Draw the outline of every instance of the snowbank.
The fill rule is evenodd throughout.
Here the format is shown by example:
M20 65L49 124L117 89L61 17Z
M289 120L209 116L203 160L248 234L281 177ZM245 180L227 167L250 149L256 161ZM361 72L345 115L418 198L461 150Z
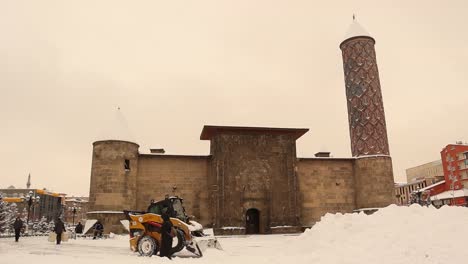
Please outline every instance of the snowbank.
M468 208L460 207L451 207L445 206L440 209L415 205L408 207L400 207L392 205L371 215L359 214L327 214L311 229L302 234L293 244L291 250L296 254L301 254L303 259L310 263L377 263L381 264L410 263L466 263L468 255L465 244L468 237L468 229L464 227L468 221Z

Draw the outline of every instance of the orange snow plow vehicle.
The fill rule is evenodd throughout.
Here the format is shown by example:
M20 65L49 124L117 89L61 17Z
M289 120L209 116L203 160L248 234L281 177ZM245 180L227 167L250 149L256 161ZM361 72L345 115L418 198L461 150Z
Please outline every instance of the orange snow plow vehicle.
M203 254L197 242L201 242L203 250L208 247L221 248L215 237L206 237L203 233L203 227L196 222L189 219L182 204L182 199L176 196L156 202L151 202L147 212L135 211L123 211L129 221L130 245L131 250L139 253L143 256L149 256L156 255L159 251L161 243L161 229L163 221L161 214L165 213L169 214L172 225L175 230L175 234L170 255L178 252L185 248L200 258Z

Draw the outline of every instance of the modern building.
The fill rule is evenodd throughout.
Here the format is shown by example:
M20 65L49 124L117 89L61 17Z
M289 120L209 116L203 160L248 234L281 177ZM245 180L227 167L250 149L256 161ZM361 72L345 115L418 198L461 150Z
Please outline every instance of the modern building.
M468 144L461 142L456 142L456 144L450 144L441 150L441 162L444 175L444 180L433 184L417 191L416 194L420 197L429 197L432 204L437 207L447 205L468 206Z
M8 189L0 189L0 192L5 202L16 203L18 212L20 215L29 214L29 220L34 221L39 220L44 216L49 222L61 216L63 207L65 194L52 192L42 189L17 189L11 185Z
M309 131L305 128L280 128L217 126L205 125L201 131L200 140L210 140L210 155L170 155L159 153L141 154L137 143L125 137L110 137L94 142L93 146L88 219L97 219L104 223L105 232L119 233L125 231L119 221L125 218L121 210L146 210L151 199L160 200L167 194L175 194L183 197L187 213L205 226L213 227L216 234L272 233L297 232L316 223L325 213L352 212L357 209L384 207L394 202L392 159L390 155L380 83L374 46L375 40L355 20L340 47L342 52L352 156L348 158L333 158L323 153L311 158L302 158L296 156L296 140Z
M445 191L436 195L431 196L431 200L438 205L446 204L451 205L468 205L468 144L462 142L458 142L455 144L450 144L441 150L441 155L445 180Z
M423 179L414 181L410 183L395 183L395 204L403 206L408 205L414 203L428 203L430 195L431 190L437 186L444 184L444 181L437 181L433 178L429 178L427 179Z
M406 172L407 182L410 183L426 179L434 181L439 181L444 180L444 172L442 164L442 160L438 160L420 165L410 168L406 169Z

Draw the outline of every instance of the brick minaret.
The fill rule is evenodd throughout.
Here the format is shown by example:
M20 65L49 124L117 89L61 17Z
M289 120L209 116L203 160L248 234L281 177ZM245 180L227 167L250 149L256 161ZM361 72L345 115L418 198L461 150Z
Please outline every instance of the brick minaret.
M351 141L351 148L353 157L369 155L389 155L389 146L388 142L384 110L375 50L374 47L375 41L354 19L352 24L345 39L340 45L342 52L345 80L349 122L349 126Z
M343 59L351 143L352 154L356 159L354 164L355 198L356 208L366 208L385 207L393 202L393 176L392 161L389 155L389 149L381 90L374 46L375 41L353 18L353 22L344 41L339 45L342 52Z

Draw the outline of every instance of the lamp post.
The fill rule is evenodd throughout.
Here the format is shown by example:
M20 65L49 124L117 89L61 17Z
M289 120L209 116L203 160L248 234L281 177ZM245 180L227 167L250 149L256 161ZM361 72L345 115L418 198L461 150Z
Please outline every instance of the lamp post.
M34 195L32 191L29 191L29 192L26 197L27 199L28 210L27 219L27 225L29 222L30 214L31 206L32 206L39 202L40 198L39 196L34 197Z
M69 207L68 208L71 213L72 213L73 217L73 225L74 227L74 222L76 213L80 211L81 209L81 207L77 207L75 202L74 204L73 202L73 206Z

